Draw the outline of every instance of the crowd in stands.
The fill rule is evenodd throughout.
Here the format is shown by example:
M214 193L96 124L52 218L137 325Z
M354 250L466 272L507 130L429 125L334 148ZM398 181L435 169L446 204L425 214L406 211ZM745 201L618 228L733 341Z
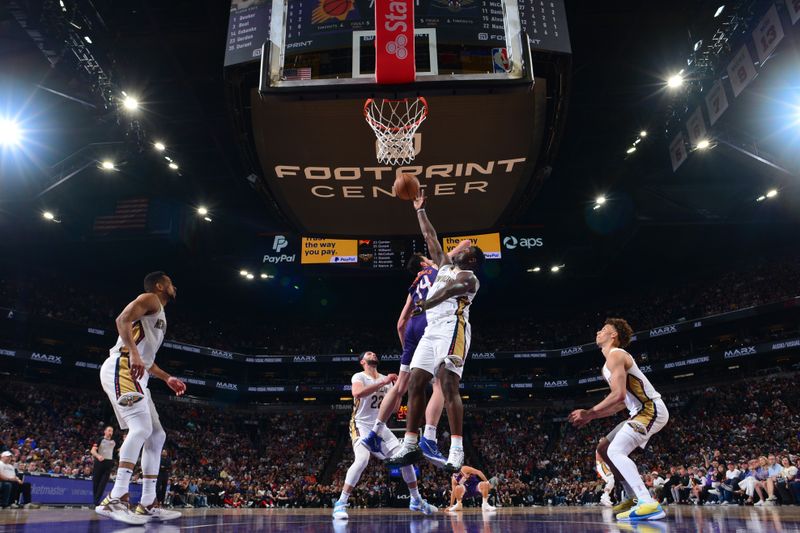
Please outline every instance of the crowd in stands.
M528 317L515 316L513 322L496 313L474 316L472 351L506 351L560 348L592 341L597 327L608 316L636 317L631 324L639 330L781 300L795 296L800 285L800 263L795 256L782 260L761 260L707 279L700 278L666 287L632 287L626 292L617 295L602 308L589 306L576 312L575 305L561 311L547 307L547 316L537 316L534 309ZM294 320L287 322L233 316L226 312L218 316L212 307L198 316L194 310L177 305L169 310L168 339L226 350L290 355L303 354L351 353L367 346L379 353L396 353L400 347L394 328L396 312L382 322L385 326L339 320L310 323ZM117 294L78 284L64 284L58 273L37 272L34 280L11 274L0 277L0 307L35 315L113 330L113 320L133 294ZM375 316L365 315L363 321L375 320Z
M338 493L353 455L346 429L348 414L341 411L256 412L218 405L177 401L156 399L167 436L167 458L164 462L171 483L165 503L177 506L275 507L327 507ZM800 392L795 388L797 375L752 379L666 397L671 413L670 424L635 458L654 496L669 503L774 505L800 503L800 432ZM599 500L603 485L595 474L594 450L599 438L609 432L623 417L597 421L578 431L565 423L563 409L553 405L547 409L501 408L468 410L466 421L467 463L483 470L494 481L493 501L502 506L594 504ZM0 390L0 451L10 450L19 473L90 478L93 459L89 451L107 422L116 425L106 397L98 389L97 393L6 382ZM354 506L386 506L405 499L406 490L400 478L393 479L379 461L371 461L350 501ZM423 496L440 506L449 500L450 477L426 465L421 465L420 477ZM448 437L445 420L440 427L440 445L446 452Z

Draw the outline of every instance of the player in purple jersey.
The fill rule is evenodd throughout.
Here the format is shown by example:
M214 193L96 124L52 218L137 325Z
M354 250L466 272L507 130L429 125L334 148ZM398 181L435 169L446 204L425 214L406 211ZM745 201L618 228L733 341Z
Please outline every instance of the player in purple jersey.
M422 254L416 254L408 260L407 269L416 276L408 290L408 295L397 324L397 329L403 351L398 379L383 401L376 421L372 430L362 441L372 451L380 450L381 440L380 435L392 413L396 413L408 388L411 360L418 344L427 326L427 320L424 313L414 315L412 311L425 301L438 273L438 266ZM425 416L426 423L423 436L420 442L420 447L427 459L433 464L441 468L445 465L447 460L438 449L436 432L443 408L444 398L438 380L432 379L433 392L427 405ZM453 255L471 246L471 240L463 240L448 255Z
M488 496L492 487L489 481L483 473L479 470L465 465L457 472L452 475L451 482L451 494L449 512L457 512L463 509L462 501L464 497L482 497L482 503L481 510L488 512L492 512L497 511L495 507L490 505L488 501Z

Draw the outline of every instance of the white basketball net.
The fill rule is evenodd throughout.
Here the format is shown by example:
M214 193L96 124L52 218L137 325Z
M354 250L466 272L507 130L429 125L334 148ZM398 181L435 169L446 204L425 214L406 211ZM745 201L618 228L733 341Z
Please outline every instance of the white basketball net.
M427 101L422 97L396 100L382 99L376 100L371 98L366 101L364 108L365 119L375 133L378 143L377 158L380 163L392 165L407 164L414 160L415 155L414 138L415 132L428 115L428 108Z

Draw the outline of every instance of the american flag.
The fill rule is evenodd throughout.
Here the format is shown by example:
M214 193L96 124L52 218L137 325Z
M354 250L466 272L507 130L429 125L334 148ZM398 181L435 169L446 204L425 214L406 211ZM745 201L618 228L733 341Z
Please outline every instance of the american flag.
M146 198L134 198L117 201L115 212L111 215L95 217L94 228L94 233L107 233L119 230L141 230L146 228L149 200Z
M285 80L289 81L306 80L311 80L311 72L312 72L310 67L303 67L299 68L284 68L284 76Z

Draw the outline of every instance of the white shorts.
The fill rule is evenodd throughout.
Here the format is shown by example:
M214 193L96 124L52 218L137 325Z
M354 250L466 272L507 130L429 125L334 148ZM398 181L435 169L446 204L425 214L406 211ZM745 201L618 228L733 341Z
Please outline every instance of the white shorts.
M461 377L468 352L471 338L471 325L462 317L453 316L449 319L428 325L423 336L418 345L411 362L411 368L419 368L431 374L435 377L440 366L444 365L446 369Z
M374 456L382 460L392 457L397 449L401 446L400 442L393 432L384 426L379 435L382 439L381 448L381 454L371 453ZM350 434L354 451L357 446L366 446L359 440L363 437L367 436L373 427L365 424L355 422L351 422L350 429Z
M100 371L101 384L111 403L121 429L129 429L128 420L134 415L145 413L150 415L154 427L161 424L147 385L149 380L149 373L145 370L143 377L136 381L132 379L128 365L128 356L110 356L103 364Z
M621 432L629 435L639 448L644 449L652 436L656 434L665 427L669 420L669 413L665 404L660 398L652 402L653 404L652 408L645 408L629 419L617 425L606 437L609 442L613 441L614 437Z

